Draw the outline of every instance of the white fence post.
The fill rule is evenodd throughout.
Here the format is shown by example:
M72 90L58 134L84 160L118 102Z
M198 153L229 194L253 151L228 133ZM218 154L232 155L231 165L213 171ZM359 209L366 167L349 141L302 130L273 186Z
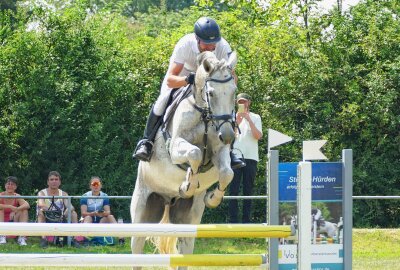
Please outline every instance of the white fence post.
M311 211L312 170L312 166L311 162L300 162L298 166L297 177L298 180L297 185L297 201L298 209L297 213L298 217L298 247L297 256L298 270L311 270L311 217L310 219Z

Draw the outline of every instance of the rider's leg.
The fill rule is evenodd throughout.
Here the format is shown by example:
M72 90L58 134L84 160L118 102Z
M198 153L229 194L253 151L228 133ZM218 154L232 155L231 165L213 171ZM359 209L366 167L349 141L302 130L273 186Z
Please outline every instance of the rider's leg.
M156 128L158 128L159 124L161 121L162 116L159 116L154 113L153 108L152 108L148 118L147 121L145 129L143 138L138 144L135 152L133 155L133 157L143 161L149 161L151 157L152 148L154 140L156 133Z
M154 139L156 135L158 129L162 122L162 116L164 113L170 94L170 92L162 91L162 92L153 106L148 117L144 133L143 139L139 141L134 154L133 153L133 157L146 162L150 161Z

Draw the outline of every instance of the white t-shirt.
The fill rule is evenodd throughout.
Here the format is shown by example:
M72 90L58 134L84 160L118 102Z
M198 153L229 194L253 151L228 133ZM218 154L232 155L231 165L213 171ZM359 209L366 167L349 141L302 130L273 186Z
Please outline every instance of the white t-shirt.
M197 57L200 53L197 40L194 33L186 35L179 40L175 47L170 60L169 67L167 73L168 74L174 63L184 64L184 68L182 70L178 75L183 76L187 76L191 72L195 72L197 68ZM221 38L221 40L217 43L215 48L214 53L219 60L224 59L228 60L229 56L232 52L231 47L225 39ZM167 74L164 78L161 89L161 93L164 93L167 89L169 92L170 88L167 85Z
M245 119L243 119L239 126L241 133L236 137L234 145L234 152L238 157L242 157L241 152L245 159L250 159L254 160L258 162L259 161L258 146L258 140L253 137L251 129L249 122ZM261 117L257 114L250 112L249 114L251 119L259 131L262 132L262 126ZM240 151L236 150L239 149Z

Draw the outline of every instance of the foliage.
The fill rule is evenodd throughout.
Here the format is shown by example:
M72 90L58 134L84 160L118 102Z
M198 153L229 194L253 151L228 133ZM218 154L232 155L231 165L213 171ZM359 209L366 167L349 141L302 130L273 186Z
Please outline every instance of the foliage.
M47 172L58 169L63 177L63 189L74 195L84 194L90 176L99 174L104 180L104 191L110 195L129 195L133 189L137 163L131 159L131 154L144 128L146 115L159 90L174 45L181 36L192 31L193 23L201 16L208 15L220 22L222 34L239 54L239 62L237 68L239 92L248 92L255 99L251 109L262 116L264 137L260 142L260 159L254 194L265 194L266 133L268 128L276 129L295 138L295 142L279 148L282 161L296 161L301 159L301 140L306 139L326 139L330 142L323 150L330 160L339 160L343 148L354 148L354 195L393 195L399 192L400 157L399 64L399 3L394 0L377 1L365 0L343 15L333 10L327 14L309 13L307 29L300 19L301 10L293 11L298 1L273 0L266 8L257 5L258 1L198 1L196 6L174 12L175 1L85 1L74 1L60 9L50 10L39 6L19 7L16 11L2 10L0 14L0 154L0 176L15 175L22 179L19 192L31 196L46 185ZM399 203L361 201L355 203L354 216L356 226L396 226L399 222ZM220 208L206 211L203 221L225 222L227 208L225 203ZM265 200L254 201L254 222L265 222ZM128 221L128 203L116 201L113 208ZM123 13L128 4L146 3L157 3ZM309 1L311 10L316 1ZM96 2L99 10L91 9ZM128 18L120 14L135 15ZM170 2L172 8L164 8Z

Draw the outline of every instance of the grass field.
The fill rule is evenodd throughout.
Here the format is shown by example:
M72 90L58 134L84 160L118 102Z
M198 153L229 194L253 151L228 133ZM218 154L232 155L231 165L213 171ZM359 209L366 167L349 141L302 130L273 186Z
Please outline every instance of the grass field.
M400 269L400 229L353 229L353 270L396 270ZM195 254L257 254L266 253L265 239L199 239L196 241ZM78 248L58 247L50 247L44 250L39 247L39 242L37 237L33 237L29 239L29 246L25 247L20 247L12 240L6 245L0 246L0 253L105 253L130 253L129 244L104 247L96 246ZM258 267L192 267L190 269L199 270L212 269L210 270L233 269L262 269ZM32 267L11 268L14 269L27 270L52 269L54 268ZM72 267L57 267L57 270L62 269L79 269ZM166 268L151 267L147 267L143 269L153 270ZM147 246L147 253L152 253L151 247ZM0 269L12 269L10 268L0 266ZM83 268L86 269L99 269L97 268Z

